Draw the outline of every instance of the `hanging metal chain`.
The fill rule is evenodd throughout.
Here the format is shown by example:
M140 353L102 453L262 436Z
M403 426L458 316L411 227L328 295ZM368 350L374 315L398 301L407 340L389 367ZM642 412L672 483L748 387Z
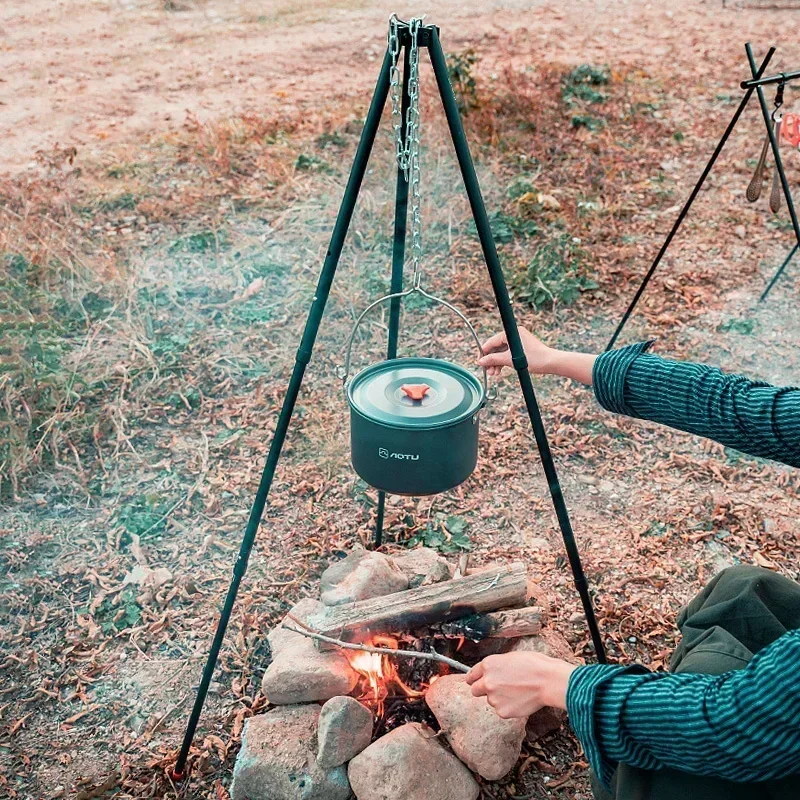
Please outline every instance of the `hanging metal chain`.
M418 36L425 17L413 18L407 23L410 35L408 88L409 100L405 120L405 137L403 136L402 93L399 64L400 45L399 26L402 24L394 13L389 20L389 45L391 57L390 86L392 105L392 122L395 135L395 148L398 167L402 170L410 189L411 199L411 253L413 268L413 286L418 289L421 284L420 260L422 255L421 234L420 151L419 70L419 53Z

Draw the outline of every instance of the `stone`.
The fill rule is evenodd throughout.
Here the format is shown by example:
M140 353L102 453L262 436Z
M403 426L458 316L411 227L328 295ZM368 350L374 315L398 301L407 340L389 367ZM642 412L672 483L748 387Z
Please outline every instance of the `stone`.
M546 628L538 635L522 637L517 640L511 648L510 652L538 652L548 656L572 663L577 663L572 649L564 637L550 628Z
M425 547L419 547L413 549L390 554L391 560L404 574L408 579L410 588L415 588L425 583L425 585L451 579L453 575L453 567L438 552L431 548Z
M549 629L542 631L539 635L521 638L511 647L511 652L537 652L575 664L575 658L573 652L566 640L558 633ZM562 709L545 707L528 717L525 734L526 741L531 744L547 734L559 729L562 725L566 718L566 712Z
M408 589L409 584L408 579L389 557L381 553L367 551L359 546L341 560L330 564L321 577L321 600L327 606L333 606L390 594Z
M736 564L736 559L727 546L721 542L713 540L705 543L704 547L714 575Z
M297 703L323 701L336 696L349 694L355 687L358 681L358 674L339 650L323 651L319 650L312 639L279 626L269 634L268 639L273 660L265 672L262 682L262 691L270 703L277 705L289 705ZM289 613L303 621L313 623L314 614L325 609L319 601L308 598L299 602ZM288 625L292 625L292 620L286 620Z
M488 703L486 697L474 697L464 674L441 676L430 686L425 696L426 702L436 717L454 752L469 768L488 780L498 780L507 774L517 763L525 736L526 718L502 719Z
M566 712L561 709L549 707L544 707L530 716L527 721L525 731L525 739L528 744L532 744L544 736L560 729L566 718Z
M434 731L421 723L408 723L385 734L348 763L348 776L357 800L473 800L477 800L480 792L479 786L466 766L439 742Z
M317 705L281 706L249 719L244 726L241 749L235 763L233 780L230 791L231 800L348 800L351 791L344 766L325 770L316 760L316 734L321 708Z
M319 720L317 761L323 768L331 768L344 764L366 748L371 742L373 727L373 716L371 711L354 698L347 696L337 696L329 700L323 705Z

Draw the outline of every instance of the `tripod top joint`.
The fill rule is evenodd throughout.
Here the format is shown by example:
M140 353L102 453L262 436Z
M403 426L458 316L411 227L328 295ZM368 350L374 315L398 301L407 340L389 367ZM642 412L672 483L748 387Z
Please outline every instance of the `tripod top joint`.
M431 25L427 26L423 25L419 27L417 43L419 47L430 47L434 32L438 37L440 30L438 26ZM411 47L411 38L410 29L408 23L401 20L397 20L397 29L400 47Z

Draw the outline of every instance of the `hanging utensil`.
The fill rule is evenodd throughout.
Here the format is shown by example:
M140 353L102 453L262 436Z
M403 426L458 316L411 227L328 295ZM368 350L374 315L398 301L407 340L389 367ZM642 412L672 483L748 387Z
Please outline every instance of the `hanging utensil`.
M767 134L755 170L754 174L746 191L746 197L749 202L755 202L759 199L763 185L764 179L764 174L767 156L770 145L770 138Z
M763 186L766 161L770 146L770 136L768 131L756 167L754 174L746 191L746 197L749 202L754 202L759 199ZM783 103L784 85L782 81L778 86L774 103L774 108L772 114L772 121L774 127L776 124L776 115ZM774 177L773 179L773 193L774 191Z
M778 168L776 163L773 169L772 185L769 204L770 208L773 213L778 213L781 207L782 189ZM774 122L775 128L776 148L780 148L780 134L782 121L779 116Z

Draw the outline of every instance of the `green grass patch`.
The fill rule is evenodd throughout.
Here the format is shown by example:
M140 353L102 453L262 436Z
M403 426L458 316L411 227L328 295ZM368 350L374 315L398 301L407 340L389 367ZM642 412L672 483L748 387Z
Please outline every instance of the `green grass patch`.
M108 213L122 211L132 211L136 210L139 200L133 193L128 192L124 192L118 195L100 200L97 204L97 209L102 212Z
M408 540L407 544L410 549L421 544L443 553L465 552L471 550L473 546L467 531L469 525L466 519L460 516L452 515L446 516L438 512L433 520L427 523L424 529Z
M719 332L734 332L743 335L752 335L755 329L755 321L751 319L730 319L719 324L716 329Z
M137 496L119 508L116 515L116 522L123 527L126 533L130 535L136 535L145 539L152 538L164 532L166 525L166 519L170 506L165 497L159 493L150 493ZM132 541L128 535L127 542ZM127 538L123 536L123 543Z
M596 132L605 128L606 124L604 119L587 114L579 114L573 116L571 120L572 127L577 128L584 128L592 132Z
M513 241L516 236L526 238L536 235L539 231L539 226L534 220L526 219L500 211L496 211L489 216L490 225L495 242L499 244L506 244ZM477 237L477 230L473 220L469 221L468 232L472 235Z
M538 245L525 268L509 275L509 282L517 298L536 308L545 308L557 305L563 306L573 304L583 292L595 289L599 286L588 272L587 255L573 237L566 233L559 233Z
M607 85L610 79L610 72L608 67L582 64L563 77L561 90L562 98L567 105L571 106L580 103L598 104L606 102L609 97L604 93L599 91L597 87Z
M295 162L295 168L301 171L316 172L330 174L334 172L333 168L324 159L312 154L301 153L297 158Z
M203 253L209 251L221 249L228 245L227 235L222 231L216 231L209 229L193 233L175 240L170 247L170 251L180 251L194 253Z

